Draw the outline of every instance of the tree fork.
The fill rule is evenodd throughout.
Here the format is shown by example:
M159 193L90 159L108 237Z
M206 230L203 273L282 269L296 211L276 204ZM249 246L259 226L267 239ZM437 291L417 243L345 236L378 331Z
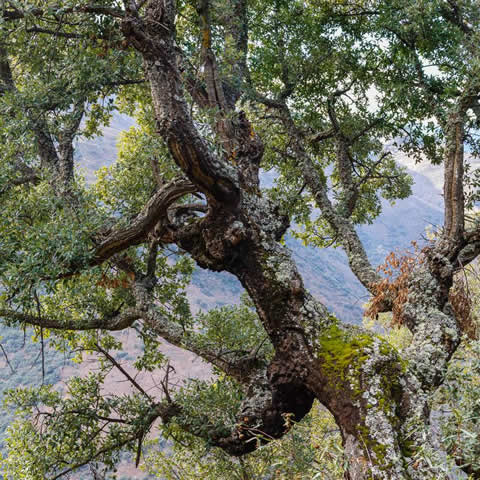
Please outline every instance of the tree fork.
M249 405L256 413L251 420L260 421L259 430L276 439L285 432L281 413L293 413L298 421L310 410L314 396L318 398L334 415L341 429L346 451L355 458L349 469L348 478L352 480L407 478L401 453L398 412L405 396L400 382L389 383L391 376L402 376L401 362L392 350L377 338L349 327L340 327L324 306L310 296L287 249L278 243L287 225L272 203L257 192L258 175L244 177L238 170L221 159L211 157L188 115L178 72L174 61L175 53L172 43L173 29L171 3L165 1L148 11L143 26L137 21L124 24L124 32L143 56L152 91L153 103L160 133L167 143L174 158L189 177L209 198L209 212L202 222L194 242L179 242L201 266L232 272L247 290L255 305L261 321L275 349L275 357L268 371L266 390L273 392L270 405L267 397L246 396L246 400L258 398ZM237 430L229 436L218 438L214 443L233 454L241 454L251 450L253 442L244 442L252 438ZM244 151L245 160L251 158L258 164L262 150ZM168 29L159 29L155 26L160 20L166 22ZM247 425L240 428L249 428L249 415L244 410ZM267 398L267 408L262 404ZM149 22L155 25L149 30Z

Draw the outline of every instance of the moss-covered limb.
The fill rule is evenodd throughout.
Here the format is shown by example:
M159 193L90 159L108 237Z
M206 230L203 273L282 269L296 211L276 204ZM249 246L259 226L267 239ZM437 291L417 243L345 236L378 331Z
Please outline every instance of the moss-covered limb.
M200 234L200 242L191 245L192 256L199 262L208 257L217 268L234 273L243 284L253 300L260 320L268 335L275 350L274 358L267 369L254 368L247 374L238 375L229 363L229 358L224 356L211 361L221 369L246 385L243 402L237 412L237 424L229 431L208 429L209 442L234 455L241 455L256 448L255 437L278 438L286 432L284 415L293 413L296 421L300 420L309 412L315 396L305 384L309 371L308 367L317 333L334 321L324 306L308 294L289 250L278 242L286 227L284 218L268 199L247 191L242 193L240 210L233 210L223 207L221 212L204 217ZM194 352L196 347L182 332L172 331L172 325L165 324L162 319L153 317L152 323L160 334L168 340L173 339ZM149 314L155 306L148 305L148 296L139 291L138 302L146 304ZM180 425L195 435L203 436L203 430L193 430L185 416L185 423ZM208 359L205 351L199 351L200 356Z
M379 337L355 327L347 326L337 323L330 326L319 336L316 346L317 360L312 368L308 384L317 397L333 414L341 431L346 455L349 463L347 479L352 480L432 480L441 478L437 470L424 461L421 452L438 450L438 445L430 445L429 431L430 427L429 392L423 388L421 381L406 359L398 353L396 349Z
M305 355L311 350L315 332L328 317L326 309L309 296L289 251L278 242L288 227L288 220L278 210L274 204L261 196L258 189L258 165L263 153L263 145L242 113L238 113L237 140L240 146L234 163L210 151L205 140L193 122L176 62L177 50L174 43L175 29L175 2L165 1L148 4L142 22L134 15L126 17L122 23L123 34L128 41L143 57L159 133L166 142L175 161L191 181L209 198L209 212L201 221L201 225L193 241L185 241L173 235L173 240L188 251L201 266L231 272L241 281L254 302L263 325L278 352L296 352L290 357Z
M336 324L321 305L310 297L288 250L278 243L288 224L271 203L259 194L255 175L245 176L237 167L210 153L191 119L175 63L175 50L171 36L156 25L163 22L148 23L149 15L172 20L167 9L164 13L160 2L146 13L147 33L138 22L124 22L124 32L127 38L143 55L150 84L158 128L177 163L190 179L209 198L209 212L202 220L194 242L180 243L201 266L230 272L240 280L253 300L259 316L275 350L275 357L266 374L247 389L245 406L239 409L241 426L236 426L229 432L209 431L212 444L220 446L230 453L239 455L254 448L252 428L265 436L276 437L283 435L282 413L298 412L298 417L308 411L315 395L331 410L340 426L346 447L362 467L356 471L352 465L350 478L365 480L369 478L386 480L408 478L401 449L400 415L405 395L401 381L405 374L402 363L395 351L376 337ZM378 278L370 263L350 221L338 215L328 202L328 196L315 168L306 161L302 164L311 181L311 189L325 214L332 213L331 222L344 241L352 268L366 286ZM257 165L262 153L261 143L241 154ZM203 435L201 429L194 434Z
M444 186L443 191L444 195L444 236L454 241L462 241L465 233L465 197L464 186L465 164L464 145L468 118L467 111L472 108L478 116L478 95L480 91L480 82L475 75L463 88L444 120L443 128L445 137L444 160Z
M395 349L378 337L360 329L339 324L333 324L320 335L316 347L317 358L309 385L323 404L332 412L341 430L347 456L350 460L349 469L349 479L409 479L401 449L402 439L400 428L406 395L405 386L406 367L404 363Z
M408 288L409 294L404 310L406 323L413 332L413 341L408 353L412 365L425 388L437 387L443 380L449 360L459 344L462 333L448 300L455 270L472 261L478 253L474 234L469 244L469 234L465 235L464 154L465 128L467 120L467 110L472 107L472 99L476 98L480 89L480 83L475 79L467 83L444 117L442 126L445 135L444 160L444 209L445 223L442 234L430 248L426 250L423 263L417 266L412 273Z

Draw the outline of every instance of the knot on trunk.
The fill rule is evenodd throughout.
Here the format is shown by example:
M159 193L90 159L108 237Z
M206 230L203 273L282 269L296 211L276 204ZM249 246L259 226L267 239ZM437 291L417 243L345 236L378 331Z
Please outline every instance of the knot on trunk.
M234 221L229 228L226 233L225 238L232 246L236 246L245 238L246 234L246 230L244 224L240 221Z
M240 255L239 248L241 248L241 243L248 237L246 227L242 221L231 218L232 216L225 212L220 212L213 217L212 223L204 228L202 234L208 256L224 265L229 265L237 259Z

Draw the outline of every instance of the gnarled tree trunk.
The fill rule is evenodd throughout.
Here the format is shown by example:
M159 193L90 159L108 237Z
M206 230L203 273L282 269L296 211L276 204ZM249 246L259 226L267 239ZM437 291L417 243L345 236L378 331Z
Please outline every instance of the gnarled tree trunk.
M434 246L424 264L419 266L410 285L405 314L415 339L405 360L393 348L376 336L354 327L342 325L317 301L308 293L288 250L279 243L287 224L274 205L259 192L258 166L263 151L261 142L243 115L235 114L241 127L229 141L236 146L234 163L229 160L233 152L223 158L213 156L196 130L185 102L180 73L176 68L173 36L175 12L173 2L165 0L151 3L143 22L134 16L124 22L125 36L143 55L147 77L150 83L158 130L167 143L174 159L189 178L207 197L210 209L195 231L186 232L179 228L173 240L190 253L200 266L218 271L228 271L238 278L253 300L262 323L275 349L274 359L267 365L265 373L245 375L250 381L236 431L215 438L215 443L236 456L255 448L255 442L247 442L254 426L270 437L277 438L285 432L283 414L293 413L297 421L307 414L315 397L333 414L340 428L348 461L347 478L352 480L383 479L432 478L429 472L411 464L410 455L420 446L419 424L428 429L428 392L442 380L449 358L459 343L459 331L447 297L453 274L452 260ZM329 200L317 192L325 209ZM373 278L368 264L363 270ZM313 176L309 183L315 188Z
M234 429L217 429L207 432L177 418L183 428L236 456L251 452L258 444L251 440L261 432L265 438L279 438L288 430L284 416L293 414L295 422L304 418L317 398L333 415L341 431L347 462L346 478L350 480L438 479L419 458L411 459L428 441L430 395L443 381L450 358L460 342L461 332L448 299L454 273L480 252L480 233L464 233L463 158L464 118L468 102L450 117L445 168L445 233L427 249L409 277L407 301L403 307L404 322L413 334L412 344L402 356L383 339L358 327L342 324L308 292L288 249L280 242L290 223L274 202L260 193L259 172L264 146L243 112L234 110L241 93L238 86L220 77L211 44L208 0L198 4L203 40L203 78L198 82L187 81L180 70L181 60L175 40L175 0L151 0L146 2L126 2L125 11L114 11L112 15L121 22L124 39L140 53L150 88L157 129L185 178L160 187L143 209L126 227L113 229L101 237L88 266L101 264L131 246L150 240L154 257L159 243L173 243L189 253L201 268L232 273L248 292L275 352L272 360L254 356L228 358L191 342L178 325L171 325L158 314L151 292L156 280L151 270L144 275L132 271L133 305L106 321L86 323L77 329L102 328L116 330L129 326L142 317L156 333L172 343L191 350L235 378L244 388L244 397ZM296 127L285 100L292 88L285 78L285 89L272 104L278 111L292 143L293 156L322 215L342 241L352 270L371 292L380 277L370 263L351 220L363 179L354 184L348 150L356 138L347 137L339 127L332 98L327 108L332 127L314 139L333 138L336 145L336 165L343 195L337 206L332 203L325 184L304 145L305 137ZM35 138L42 161L56 166L59 176L68 183L73 173L73 151L68 131L58 149L36 123ZM200 107L215 109L214 127L224 153L214 154L194 122L185 89ZM233 9L240 19L238 32L233 20L227 29L242 54L232 68L239 77L247 77L246 1L236 1ZM182 195L200 192L205 215L184 223L170 219L168 210ZM0 311L0 315L51 328L77 328L73 322L60 324L45 318ZM168 423L179 414L180 406L155 404L147 428L158 417ZM12 78L5 63L0 60L0 76ZM81 112L72 124L72 132L78 128ZM385 310L391 307L392 299L385 300ZM121 268L128 270L129 266L116 259ZM138 13L145 3L145 15Z

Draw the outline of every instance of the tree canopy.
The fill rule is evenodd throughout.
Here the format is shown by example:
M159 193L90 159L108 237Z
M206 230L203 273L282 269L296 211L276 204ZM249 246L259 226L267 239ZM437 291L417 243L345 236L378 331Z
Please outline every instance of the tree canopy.
M479 152L480 90L480 6L476 0L223 0L6 0L0 8L0 317L7 326L30 327L61 350L99 354L100 370L70 380L66 394L49 387L11 391L7 400L19 408L4 469L7 477L54 480L97 461L112 470L123 450L131 450L138 464L146 436L160 420L164 434L181 441L186 435L238 458L283 435L310 412L316 399L332 414L339 429L346 458L345 478L352 480L441 478L420 452L438 449L429 436L431 398L444 381L449 364L470 324L451 295L454 276L480 254L480 231L477 220L466 223L466 213L477 201L478 177L468 164ZM375 221L383 203L408 197L413 180L395 160L397 150L444 167L445 222L434 238L409 261L392 261L401 274L390 282L371 264L355 226ZM283 238L289 232L318 249L330 245L344 249L352 272L372 295L371 315L393 311L393 320L412 332L408 345L401 350L371 331L341 322L308 292ZM78 138L98 136L117 111L135 118L135 125L120 138L117 162L99 171L93 185L85 181L74 149ZM195 268L232 273L247 291L243 303L198 314L191 311L185 289ZM212 366L217 377L210 382L193 381L180 390L169 387L169 361L158 348L164 340L198 355ZM161 397L152 395L116 361L115 352L123 348L114 332L130 328L144 345L134 365L139 371L163 371ZM107 395L101 387L106 375L114 367L132 384L132 395ZM264 189L260 178L265 170L274 172L274 185ZM457 462L477 474L470 457Z

